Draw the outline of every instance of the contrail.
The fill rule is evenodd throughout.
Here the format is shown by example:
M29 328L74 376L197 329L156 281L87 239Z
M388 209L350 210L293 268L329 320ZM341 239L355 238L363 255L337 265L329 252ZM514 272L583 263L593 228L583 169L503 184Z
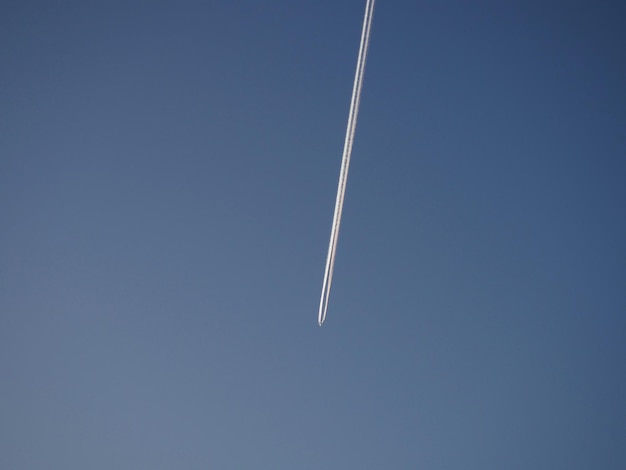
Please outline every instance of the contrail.
M356 70L346 133L337 194L330 239L319 308L318 321L320 327L325 319L328 307L329 297L332 280L338 236L341 220L344 197L358 113L361 96L362 83L370 35L375 0L367 0Z

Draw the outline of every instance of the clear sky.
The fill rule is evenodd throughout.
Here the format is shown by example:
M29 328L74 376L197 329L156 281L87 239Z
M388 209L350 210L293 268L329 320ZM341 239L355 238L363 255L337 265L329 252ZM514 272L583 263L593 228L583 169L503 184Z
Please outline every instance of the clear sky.
M0 8L0 468L13 470L206 469L410 469L437 470L626 469L626 38L624 1L377 1L328 316L323 328L317 327L317 312L365 0L110 1L4 1Z

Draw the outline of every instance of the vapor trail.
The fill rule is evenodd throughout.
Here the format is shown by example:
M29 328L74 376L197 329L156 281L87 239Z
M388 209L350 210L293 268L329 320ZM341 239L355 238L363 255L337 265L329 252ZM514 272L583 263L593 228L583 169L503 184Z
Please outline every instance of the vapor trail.
M335 258L338 236L341 220L344 197L348 173L360 102L363 77L369 41L375 0L367 0L360 45L354 82L344 147L337 194L331 232L320 302L318 321L320 327L325 319L327 311L334 267Z

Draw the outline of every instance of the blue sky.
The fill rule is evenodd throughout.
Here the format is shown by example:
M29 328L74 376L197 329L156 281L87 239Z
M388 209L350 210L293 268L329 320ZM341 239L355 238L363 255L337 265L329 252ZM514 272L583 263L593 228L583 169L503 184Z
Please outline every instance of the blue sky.
M419 468L424 469L623 469L626 464L626 253L625 243L626 111L623 6L620 2L377 1L328 316L323 328L317 327L317 311L365 1L215 1L163 2L4 2L0 13L0 467L10 469L210 468L337 469Z

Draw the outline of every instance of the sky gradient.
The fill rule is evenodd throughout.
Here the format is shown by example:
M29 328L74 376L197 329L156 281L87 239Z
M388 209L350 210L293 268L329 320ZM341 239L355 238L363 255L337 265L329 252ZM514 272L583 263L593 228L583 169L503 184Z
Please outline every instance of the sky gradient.
M0 468L13 469L367 469L395 468L496 470L626 468L626 93L625 8L622 2L377 1L328 312L324 327L317 327L318 306L365 1L214 1L3 2L0 14Z

